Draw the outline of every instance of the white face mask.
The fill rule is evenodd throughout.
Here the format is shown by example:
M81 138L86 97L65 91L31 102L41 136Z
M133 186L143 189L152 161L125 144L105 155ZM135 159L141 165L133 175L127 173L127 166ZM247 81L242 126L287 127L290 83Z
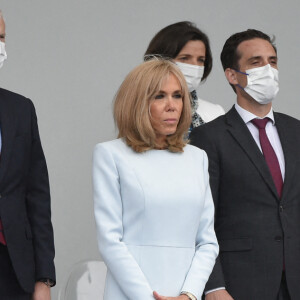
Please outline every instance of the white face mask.
M196 90L199 86L201 82L201 80L203 76L204 70L204 66L200 66L194 65L178 62L176 62L176 63L183 74L185 78L190 92Z
M7 54L5 50L5 43L1 41L0 42L0 68L2 68L4 62L7 58Z
M254 100L261 104L267 104L273 101L277 94L279 90L279 79L278 70L274 68L269 64L265 65L266 66L246 70L246 73L240 72L241 73L247 75L247 85L243 90L248 93Z

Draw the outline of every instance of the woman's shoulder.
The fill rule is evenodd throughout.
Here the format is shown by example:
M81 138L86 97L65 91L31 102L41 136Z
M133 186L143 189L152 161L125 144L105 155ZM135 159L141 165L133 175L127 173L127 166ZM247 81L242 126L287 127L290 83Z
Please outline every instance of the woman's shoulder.
M206 159L207 157L207 156L206 152L198 147L188 144L184 147L184 153L189 156L198 157L198 159Z
M198 99L199 106L198 107L197 111L204 120L206 122L208 122L216 118L221 115L225 114L225 112L222 106L221 105L212 103L208 101L202 99Z
M218 104L213 103L209 101L198 98L199 107L200 106L205 107L207 108L221 110L225 112L222 106Z
M120 138L109 141L107 141L96 144L94 150L95 153L100 152L111 152L109 153L123 152L128 149L128 147L124 141Z

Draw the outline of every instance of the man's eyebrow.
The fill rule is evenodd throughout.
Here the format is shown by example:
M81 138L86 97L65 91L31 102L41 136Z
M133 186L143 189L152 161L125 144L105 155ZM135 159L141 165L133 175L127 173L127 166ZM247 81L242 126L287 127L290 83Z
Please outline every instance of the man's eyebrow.
M262 58L262 56L254 56L250 58L246 61L250 62L254 60L258 60ZM270 56L269 59L273 59L277 60L278 59L276 55L274 56Z
M249 61L258 60L262 58L261 56L252 56L254 57L251 57L247 60Z
M278 59L278 57L276 56L271 56L268 58L273 59L279 60Z

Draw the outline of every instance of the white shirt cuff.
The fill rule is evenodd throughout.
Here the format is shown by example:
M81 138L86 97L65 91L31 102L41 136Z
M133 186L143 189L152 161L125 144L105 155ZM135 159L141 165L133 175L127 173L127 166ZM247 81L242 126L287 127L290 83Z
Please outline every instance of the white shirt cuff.
M218 287L220 288L213 289L205 292L205 296L206 295L212 292L219 290L223 290L224 289L225 291L225 287Z

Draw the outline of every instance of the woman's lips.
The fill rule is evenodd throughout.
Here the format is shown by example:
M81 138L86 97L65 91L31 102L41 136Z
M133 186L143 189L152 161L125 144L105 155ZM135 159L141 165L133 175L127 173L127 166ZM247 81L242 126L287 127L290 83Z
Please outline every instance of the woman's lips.
M169 119L165 119L164 122L166 122L168 124L176 124L178 122L176 118L167 118Z

